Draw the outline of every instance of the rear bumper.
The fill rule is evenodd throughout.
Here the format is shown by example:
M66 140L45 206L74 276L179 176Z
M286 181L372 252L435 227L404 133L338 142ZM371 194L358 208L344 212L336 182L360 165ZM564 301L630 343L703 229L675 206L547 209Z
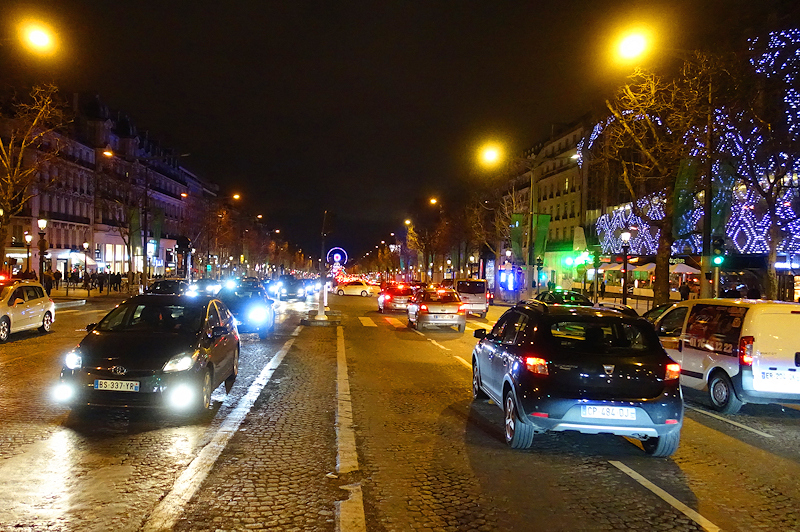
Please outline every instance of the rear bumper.
M466 315L449 315L446 317L441 317L435 320L431 315L419 314L417 316L417 322L420 327L431 326L453 326L466 325Z
M781 392L757 391L754 389L752 368L744 367L740 369L739 373L731 378L737 397L744 402L758 404L772 404L777 403L796 404L800 404L800 393L794 394Z

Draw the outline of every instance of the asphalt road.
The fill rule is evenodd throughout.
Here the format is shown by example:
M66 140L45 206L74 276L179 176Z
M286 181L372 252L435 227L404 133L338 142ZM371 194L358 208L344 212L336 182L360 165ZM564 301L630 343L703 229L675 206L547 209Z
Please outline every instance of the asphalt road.
M330 296L329 306L342 322L337 328L299 325L314 302L281 303L278 330L269 340L243 336L240 376L230 394L215 390L213 408L199 418L187 419L149 412L94 411L78 417L48 397L64 355L82 336L85 325L101 316L114 302L59 310L52 334L23 333L0 347L0 530L341 530L345 531L468 530L799 530L798 513L800 466L800 412L790 407L746 405L737 416L720 415L708 410L702 394L686 394L688 408L680 448L670 460L647 457L635 442L609 435L538 434L530 451L509 450L503 442L501 409L488 401L472 401L470 361L474 328L490 327L504 309L494 306L486 320L470 317L467 332L408 329L403 314L379 315L374 298Z

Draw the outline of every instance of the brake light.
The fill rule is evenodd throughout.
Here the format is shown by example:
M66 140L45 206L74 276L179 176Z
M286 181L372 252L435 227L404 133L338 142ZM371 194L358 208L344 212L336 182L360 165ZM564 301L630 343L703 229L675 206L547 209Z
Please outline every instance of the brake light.
M546 360L542 358L536 357L525 357L524 359L527 370L535 374L545 375L549 375L549 372Z
M427 312L428 310L428 309L427 305L423 304L422 303L419 307L419 312Z
M530 414L530 416L535 417L544 418L548 418L549 416L549 414L544 412L534 412Z
M462 314L466 312L467 308L467 306L465 305L460 305L458 311L459 314Z
M665 422L665 424L669 425L678 424L678 420L676 419L666 419Z
M676 363L667 364L666 369L665 380L674 380L680 378L680 364Z
M387 294L382 297L384 297L384 301L387 301L392 299L391 295Z
M739 361L741 366L752 366L753 362L753 350L754 336L742 336L739 343Z

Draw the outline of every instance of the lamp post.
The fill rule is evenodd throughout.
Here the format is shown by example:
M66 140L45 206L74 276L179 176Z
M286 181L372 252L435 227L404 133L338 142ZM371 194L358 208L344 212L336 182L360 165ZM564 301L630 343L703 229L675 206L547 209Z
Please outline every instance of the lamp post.
M47 240L45 239L46 235L47 219L39 219L37 222L39 229L39 239L37 243L39 251L39 278L41 279L44 271L44 267L45 255L47 252L49 246Z
M26 243L27 253L26 268L25 272L30 274L30 257L31 245L33 237L32 235L26 232L24 238Z
M627 230L619 234L622 242L623 258L623 271L622 294L622 304L627 304L628 278L628 255L630 246L629 245L631 235L630 231Z
M536 259L537 276L536 281L536 289L538 295L540 292L540 286L541 274L543 267L543 260L541 256L538 256Z

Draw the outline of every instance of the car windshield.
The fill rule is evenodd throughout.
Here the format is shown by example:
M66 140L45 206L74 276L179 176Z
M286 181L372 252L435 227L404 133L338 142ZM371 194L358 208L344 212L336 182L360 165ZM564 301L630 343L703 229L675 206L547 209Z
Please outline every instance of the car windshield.
M453 291L437 291L435 292L425 292L422 297L422 302L452 303L455 302L460 302L459 296Z
M640 324L626 323L618 320L590 321L570 321L553 322L548 329L557 349L596 354L638 352L654 350L655 346L652 334L648 334Z
M144 332L191 333L195 333L200 330L205 316L205 306L126 304L114 309L101 320L96 329L100 331L115 332L139 331Z
M557 297L559 297L564 304L569 304L590 305L592 304L590 300L586 297L576 292L563 292L561 293L557 293Z
M265 295L262 289L254 289L240 286L235 288L223 288L217 295L217 297L230 307L238 307L238 306L246 303L259 301L263 303Z
M152 293L159 293L170 294L174 293L178 291L180 285L180 281L161 281L154 283L151 289Z
M457 284L457 291L461 293L472 294L484 294L486 287L486 283L483 281L459 281Z

